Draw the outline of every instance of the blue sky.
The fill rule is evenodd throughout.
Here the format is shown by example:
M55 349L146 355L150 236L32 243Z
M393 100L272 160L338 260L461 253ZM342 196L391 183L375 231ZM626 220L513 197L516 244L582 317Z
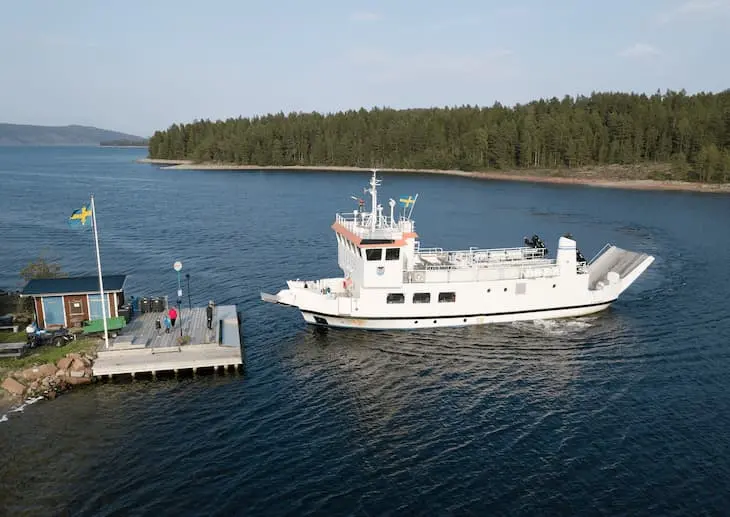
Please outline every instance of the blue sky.
M730 23L730 0L613 0L492 1L482 0L359 2L326 0L258 2L238 0L127 0L120 2L89 0L25 0L4 3L0 8L0 93L0 121L52 125L85 124L147 136L173 123L284 111L330 111L371 106L409 107L526 102L541 97L583 94L601 90L653 92L657 90L718 91L730 87L729 40L722 32Z

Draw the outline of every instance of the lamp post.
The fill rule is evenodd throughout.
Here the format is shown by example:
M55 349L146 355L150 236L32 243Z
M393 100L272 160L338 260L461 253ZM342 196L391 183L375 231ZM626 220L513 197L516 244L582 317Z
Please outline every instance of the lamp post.
M183 334L181 312L181 302L182 292L181 285L180 272L182 269L182 262L176 261L173 266L173 268L177 273L178 288L177 293L177 304L178 314L180 321L180 335L182 338Z
M192 315L191 297L190 284L190 274L186 273L187 288L188 298L188 302L190 314Z

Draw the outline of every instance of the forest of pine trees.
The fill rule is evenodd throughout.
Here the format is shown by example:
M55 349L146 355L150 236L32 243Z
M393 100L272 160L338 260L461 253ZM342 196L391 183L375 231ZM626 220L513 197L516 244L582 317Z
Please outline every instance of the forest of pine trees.
M711 182L730 182L730 89L719 93L703 93L688 95L683 91L646 95L619 93L600 93L572 98L541 100L513 107L504 107L498 103L489 108L465 107L397 110L382 108L326 114L312 113L279 114L214 122L205 120L173 125L164 131L156 131L149 142L149 158L177 159L261 166L348 166L417 169L505 170L571 168L615 164L671 164L672 178Z

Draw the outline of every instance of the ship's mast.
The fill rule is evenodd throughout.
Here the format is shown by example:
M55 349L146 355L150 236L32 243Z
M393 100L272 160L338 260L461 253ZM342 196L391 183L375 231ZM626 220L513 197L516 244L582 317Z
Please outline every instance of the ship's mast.
M372 198L371 213L371 231L374 231L376 227L377 215L377 187L380 183L380 180L378 180L376 175L378 170L372 168L372 176L370 182L370 189L368 190L370 193Z

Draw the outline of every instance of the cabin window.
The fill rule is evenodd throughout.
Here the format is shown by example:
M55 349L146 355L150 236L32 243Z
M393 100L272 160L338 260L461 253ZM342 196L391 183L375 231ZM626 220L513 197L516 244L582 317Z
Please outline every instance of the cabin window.
M444 293L439 293L438 302L443 303L455 302L455 292L442 292Z
M404 303L405 297L404 299L404 294L400 293L389 293L387 296L387 300L386 300L388 304L400 304Z
M382 259L382 248L367 248L366 251L366 257L368 261L378 261Z
M386 251L385 259L388 260L398 260L399 256L400 248L387 248Z
M413 303L430 303L430 293L414 293L413 298Z

